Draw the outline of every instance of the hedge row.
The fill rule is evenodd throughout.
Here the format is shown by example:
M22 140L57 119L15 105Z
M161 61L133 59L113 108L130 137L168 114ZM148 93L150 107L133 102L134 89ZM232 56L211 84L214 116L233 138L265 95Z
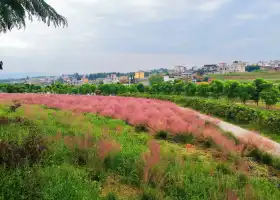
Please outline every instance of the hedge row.
M269 111L252 108L243 105L239 105L213 99L209 99L198 97L173 96L171 95L155 95L139 93L135 93L133 94L124 94L124 96L141 97L148 98L152 98L171 101L175 103L179 104L184 107L189 107L207 114L210 114L224 119L231 122L236 122L242 124L257 124L258 128L262 128L270 131L274 133L280 134L280 111Z

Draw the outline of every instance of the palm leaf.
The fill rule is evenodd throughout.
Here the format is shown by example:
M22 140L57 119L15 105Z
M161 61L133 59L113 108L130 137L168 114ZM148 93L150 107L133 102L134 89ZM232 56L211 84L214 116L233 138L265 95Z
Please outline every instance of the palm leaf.
M26 26L26 18L28 14L28 19L32 21L34 18L45 23L49 26L52 24L56 27L61 26L68 26L66 18L57 13L54 8L53 8L43 0L0 0L0 32L6 32L14 28L18 28L19 29Z

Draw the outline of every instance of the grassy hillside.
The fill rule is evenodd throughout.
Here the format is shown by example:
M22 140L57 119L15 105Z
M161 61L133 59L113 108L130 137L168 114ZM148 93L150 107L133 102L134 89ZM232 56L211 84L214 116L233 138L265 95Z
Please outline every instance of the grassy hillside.
M197 141L189 135L181 135L172 141L156 139L158 140L150 140L155 137L147 133L143 127L131 127L123 121L98 116L90 114L74 113L50 109L40 106L22 106L14 112L10 111L9 107L2 105L0 109L0 157L1 166L0 175L0 199L121 199L225 199L238 197L242 199L280 199L279 184L280 172L273 167L258 163L249 157L242 158L236 155L227 155L222 152L210 141ZM164 139L166 133L162 132L157 136ZM189 145L186 150L185 143L192 143L196 146Z
M280 81L280 72L247 72L243 73L238 73L220 74L209 74L208 76L215 79L220 80L236 80L246 82L255 80L257 78L262 78L269 81L276 82Z

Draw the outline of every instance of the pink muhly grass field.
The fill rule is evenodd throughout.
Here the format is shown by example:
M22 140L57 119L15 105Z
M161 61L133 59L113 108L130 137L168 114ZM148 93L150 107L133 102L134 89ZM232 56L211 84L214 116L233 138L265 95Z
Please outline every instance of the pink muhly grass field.
M211 125L199 116L197 112L190 110L186 110L179 107L175 104L167 101L139 98L107 96L84 96L62 95L27 94L0 94L0 101L8 101L17 100L24 104L34 104L45 105L52 108L58 108L64 110L69 110L77 112L86 112L98 114L102 116L106 116L124 120L133 125L144 125L148 127L151 132L157 132L162 130L167 131L171 134L192 134L199 137L211 137L217 144L221 144L226 151L236 151L236 146L232 140L227 139L215 126Z

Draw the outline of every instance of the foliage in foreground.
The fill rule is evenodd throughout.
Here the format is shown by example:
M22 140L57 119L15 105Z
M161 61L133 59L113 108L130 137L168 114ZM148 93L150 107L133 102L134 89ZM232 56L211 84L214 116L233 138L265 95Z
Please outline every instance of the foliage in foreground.
M23 1L17 0L2 1L0 3L0 32L6 32L14 27L19 29L25 27L26 23L27 16L30 21L35 16L38 20L48 24L49 27L52 22L55 27L58 26L63 26L67 25L67 20L62 16L57 13L54 8L47 4L45 0L25 0Z
M31 163L28 157L25 163L21 163L17 166L1 166L0 175L0 199L7 199L140 199L172 199L176 200L187 199L225 199L234 196L243 199L279 199L280 193L277 187L280 178L269 175L272 168L249 161L251 171L241 169L247 161L242 158L229 156L223 157L224 154L212 149L208 152L198 146L185 149L183 145L179 145L165 141L155 141L146 133L136 133L133 128L127 125L122 121L101 117L96 115L56 111L38 106L26 106L30 109L27 113L24 105L13 112L5 107L0 109L0 116L9 120L1 120L0 131L0 139L10 144L13 143L22 148L26 148L24 144L32 138L36 144L35 138L53 138L47 142L47 147L40 154L40 158ZM85 139L84 143L78 143L75 148L71 147L73 141L68 138L81 138ZM113 144L119 144L120 148L112 148Z

